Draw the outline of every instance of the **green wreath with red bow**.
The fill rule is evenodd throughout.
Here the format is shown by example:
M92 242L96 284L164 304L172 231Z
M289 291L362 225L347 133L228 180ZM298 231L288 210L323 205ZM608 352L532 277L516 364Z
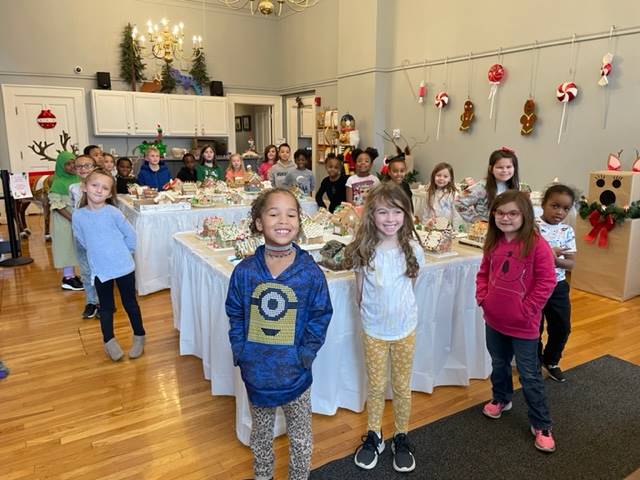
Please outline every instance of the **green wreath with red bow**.
M640 218L640 201L636 201L625 207L620 207L614 204L604 206L597 202L588 203L584 196L579 203L578 212L581 218L590 222L592 228L584 237L587 242L594 243L597 239L598 247L605 248L608 244L608 234L616 225L622 225L626 219L631 219Z

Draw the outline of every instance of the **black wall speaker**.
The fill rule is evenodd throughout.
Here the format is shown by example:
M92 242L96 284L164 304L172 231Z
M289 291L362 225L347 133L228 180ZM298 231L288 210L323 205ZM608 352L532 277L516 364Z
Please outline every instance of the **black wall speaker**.
M223 82L221 81L215 81L215 80L210 82L210 90L211 96L224 96L223 89Z
M97 84L99 89L111 90L111 84L110 73L108 72L97 72Z

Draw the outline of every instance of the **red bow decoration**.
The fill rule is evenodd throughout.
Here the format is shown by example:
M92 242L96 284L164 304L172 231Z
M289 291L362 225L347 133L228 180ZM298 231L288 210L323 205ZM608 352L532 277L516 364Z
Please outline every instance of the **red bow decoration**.
M590 214L588 218L593 228L589 233L585 235L585 240L590 243L594 243L597 238L598 240L598 245L600 248L604 248L608 246L608 232L614 228L615 224L614 217L610 214L602 216L599 211L595 210Z
M500 149L500 151L506 152L510 153L515 154L515 151L509 147L505 146L502 146Z

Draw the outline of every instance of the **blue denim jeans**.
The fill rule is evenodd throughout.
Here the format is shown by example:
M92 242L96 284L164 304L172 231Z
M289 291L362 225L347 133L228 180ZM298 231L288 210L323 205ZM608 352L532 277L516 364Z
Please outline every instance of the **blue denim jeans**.
M92 283L91 270L88 262L87 253L84 247L74 238L74 242L77 260L80 268L80 275L84 288L86 304L92 304L96 305L99 303L97 293L95 287Z
M492 371L491 376L493 399L506 404L512 400L513 392L513 385L511 361L515 354L521 385L528 408L528 415L530 423L535 429L543 429L550 428L552 424L544 393L544 384L538 356L538 339L526 340L505 335L486 325L486 345L492 359Z

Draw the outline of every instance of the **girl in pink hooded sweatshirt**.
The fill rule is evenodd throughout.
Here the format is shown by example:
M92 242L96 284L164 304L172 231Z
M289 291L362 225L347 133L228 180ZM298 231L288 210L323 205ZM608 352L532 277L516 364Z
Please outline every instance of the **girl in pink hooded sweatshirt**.
M556 285L553 254L551 248L536 230L532 205L526 193L510 190L497 196L491 205L489 219L489 227L484 247L484 254L476 280L476 297L478 305L482 307L486 324L486 344L492 360L492 372L491 376L493 399L483 407L483 412L488 418L497 419L512 407L513 386L511 362L515 354L520 380L527 405L531 432L535 437L535 447L544 452L552 453L556 449L551 429L552 424L544 392L544 385L537 352L541 312Z

